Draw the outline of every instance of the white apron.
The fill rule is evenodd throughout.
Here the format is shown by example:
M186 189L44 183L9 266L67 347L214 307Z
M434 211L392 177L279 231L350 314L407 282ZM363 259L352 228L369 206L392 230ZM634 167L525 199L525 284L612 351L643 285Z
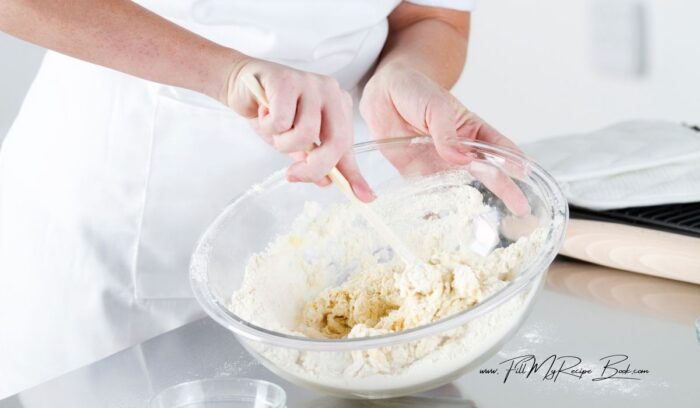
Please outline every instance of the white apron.
M247 121L211 99L191 92L145 81L49 51L0 153L0 399L198 318L203 314L191 297L187 274L189 257L199 235L222 208L248 186L289 162L262 142L250 129ZM253 56L336 77L347 90L355 88L377 59L387 35L386 17L400 0L147 0L140 3L192 31Z

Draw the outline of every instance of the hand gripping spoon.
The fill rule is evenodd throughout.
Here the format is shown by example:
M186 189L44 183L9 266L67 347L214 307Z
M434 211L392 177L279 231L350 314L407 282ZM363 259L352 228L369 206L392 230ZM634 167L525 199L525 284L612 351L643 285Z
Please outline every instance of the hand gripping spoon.
M387 242L400 258L406 263L407 267L423 264L413 254L403 242L382 220L372 209L369 205L359 200L355 195L348 181L336 167L333 167L328 175L333 184L351 201L370 225L377 231L382 239ZM255 76L251 75L245 75L240 78L244 84L262 106L269 108L269 102L266 96L265 91ZM315 146L311 146L310 150Z

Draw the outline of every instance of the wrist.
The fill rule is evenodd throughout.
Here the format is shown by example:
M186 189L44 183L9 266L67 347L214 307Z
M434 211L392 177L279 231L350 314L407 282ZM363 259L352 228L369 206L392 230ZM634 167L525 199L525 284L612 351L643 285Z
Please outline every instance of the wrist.
M383 74L393 72L400 72L413 69L409 65L399 60L388 61L384 60L378 64L375 70L374 75Z
M438 84L445 89L449 89L449 84L443 83L440 79L440 75L429 65L408 61L404 58L394 58L394 59L382 61L376 68L373 76L392 79L401 78L423 78L429 80Z
M205 60L203 70L209 72L204 76L205 80L201 87L200 91L226 105L228 104L229 87L233 85L240 72L245 65L253 59L244 54L232 49L222 47L209 58Z
M424 72L412 65L400 60L388 61L377 66L373 75L373 78L381 79L383 82L392 83L398 81L402 81L403 78L416 78L416 76L430 78Z

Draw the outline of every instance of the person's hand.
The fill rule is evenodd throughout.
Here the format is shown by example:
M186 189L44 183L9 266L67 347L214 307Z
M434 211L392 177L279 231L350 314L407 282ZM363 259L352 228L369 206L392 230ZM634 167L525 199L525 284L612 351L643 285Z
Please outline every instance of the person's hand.
M287 170L287 179L292 182L312 182L325 186L331 182L326 176L334 166L346 177L357 197L363 201L371 201L374 196L369 186L360 173L352 151L353 138L352 117L352 97L342 89L334 78L301 71L273 63L254 59L245 59L231 73L224 102L237 113L251 119L251 124L258 135L280 152L290 155L296 161ZM269 109L261 105L240 79L245 75L252 75L256 77L265 91L269 104Z
M519 151L515 144L461 104L453 95L425 75L407 66L386 66L380 68L365 86L359 109L375 139L421 135L431 135L435 148L412 149L413 155L408 155L403 152L394 155L388 150L386 156L400 171L408 169L425 173L435 172L459 165L469 165L470 172L503 201L515 215L529 214L530 208L522 192L509 177L488 164L477 159L476 154L463 144L457 143L461 139L477 140Z
M471 158L467 150L454 141L460 139L474 139L518 150L515 144L461 104L452 94L423 74L409 68L384 66L367 82L360 104L360 111L371 131L376 138L422 135L429 135L433 138L437 151L443 159L455 164L468 164Z

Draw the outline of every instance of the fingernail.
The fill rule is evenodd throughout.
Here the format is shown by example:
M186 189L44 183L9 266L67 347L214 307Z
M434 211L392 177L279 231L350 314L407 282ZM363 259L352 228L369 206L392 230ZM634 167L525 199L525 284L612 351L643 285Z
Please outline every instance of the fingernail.
M366 185L361 186L361 188L358 186L351 186L352 189L356 197L361 198L366 198L369 200L361 200L364 201L372 201L376 199L376 195L369 185L364 184Z
M368 187L368 192L372 199L376 199L377 197L373 189L369 188L369 185Z

